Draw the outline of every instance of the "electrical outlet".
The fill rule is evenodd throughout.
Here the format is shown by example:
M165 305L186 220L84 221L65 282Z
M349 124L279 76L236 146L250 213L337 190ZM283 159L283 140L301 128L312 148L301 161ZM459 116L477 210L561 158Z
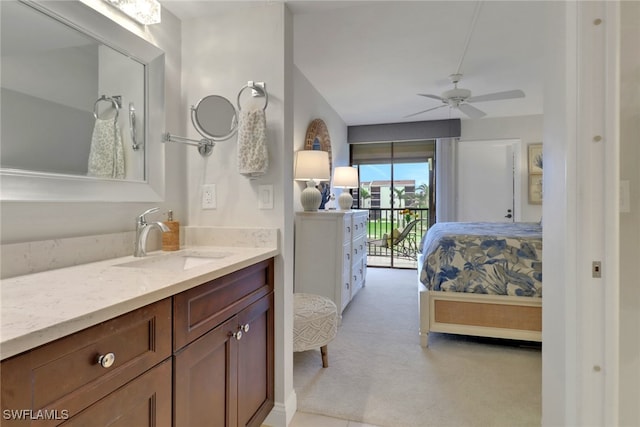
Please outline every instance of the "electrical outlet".
M202 186L202 209L216 209L216 191L215 184L206 184Z

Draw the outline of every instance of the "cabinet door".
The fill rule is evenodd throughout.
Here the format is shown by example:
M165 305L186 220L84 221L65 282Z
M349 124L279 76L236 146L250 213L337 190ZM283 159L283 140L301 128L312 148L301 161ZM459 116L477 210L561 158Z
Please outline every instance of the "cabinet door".
M99 426L122 427L171 427L171 402L172 398L171 367L171 360L169 359L123 386L70 419L61 425L67 427Z
M273 407L274 397L274 353L273 292L248 307L238 314L239 325L243 332L242 338L238 341L238 398L238 426L260 426Z
M238 341L234 335L237 330L238 321L235 316L212 330L178 352L174 358L174 427L221 427L237 425L237 357Z

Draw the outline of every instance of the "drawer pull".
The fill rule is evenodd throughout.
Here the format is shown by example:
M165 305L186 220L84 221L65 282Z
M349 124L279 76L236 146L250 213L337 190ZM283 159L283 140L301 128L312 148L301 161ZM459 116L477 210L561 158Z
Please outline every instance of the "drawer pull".
M243 332L241 331L243 330L239 330L231 334L231 336L238 340L238 341L242 339Z
M246 324L241 326L240 329L246 333L249 332L250 326L248 323Z
M97 360L97 363L101 365L104 368L109 368L112 366L115 361L115 354L113 353L108 353L104 355L100 355Z

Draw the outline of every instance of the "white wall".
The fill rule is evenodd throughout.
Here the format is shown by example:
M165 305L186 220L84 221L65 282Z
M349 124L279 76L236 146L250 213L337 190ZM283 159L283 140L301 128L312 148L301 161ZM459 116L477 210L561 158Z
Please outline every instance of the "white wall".
M95 202L79 203L1 202L1 243L12 243L130 231L135 229L135 217L149 207L159 206L162 211L173 209L176 219L182 220L186 217L184 208L186 199L183 189L186 185L184 173L184 156L174 147L166 147L165 156L166 183L165 202L156 204L142 203L99 203ZM180 22L171 14L164 11L162 24L150 26L144 36L165 51L165 104L166 126L170 129L181 129L183 120L179 114L180 100L180 64L181 60L180 43ZM108 14L117 22L121 22L128 28L136 28L129 22L125 22L118 16L109 11L113 9L100 1ZM149 141L150 144L161 144L161 141Z
M276 260L275 283L275 353L275 393L276 407L268 421L272 425L284 425L294 414L287 412L290 406L295 411L295 396L292 379L293 360L292 353L293 231L292 173L293 165L293 106L292 17L283 3L265 2L245 2L233 8L212 2L207 5L213 12L204 17L182 22L182 86L180 118L186 124L186 136L195 139L202 138L191 125L189 107L205 96L213 94L224 96L236 105L238 92L251 80L265 82L270 101L266 110L267 126L267 146L269 154L269 168L267 174L252 181L237 172L237 136L217 143L211 156L202 158L194 147L183 146L179 149L186 151L188 225L205 226L266 227L279 229L281 255ZM201 208L201 188L203 184L215 184L217 192L217 209L207 210ZM258 185L274 185L274 209L264 210L258 208ZM241 107L247 109L264 106L264 98L251 98L249 90L244 90L240 101Z
M344 122L316 89L311 84L301 71L294 66L294 123L293 136L294 151L303 150L307 128L314 119L322 119L326 124L331 140L333 167L349 165L349 147L347 143L347 127ZM294 211L303 211L300 201L300 194L304 187L304 183L294 181L293 185ZM342 190L331 189L336 196L336 201Z
M620 179L629 182L630 190L630 212L621 212L620 217L620 392L620 424L625 426L640 425L640 336L638 332L640 328L640 262L640 190L640 146L637 139L640 133L640 70L640 2L623 2L621 6L622 31L621 38L621 80L620 84L621 98L620 111L621 115L620 132L621 145L620 162L621 172Z
M543 115L534 115L532 116L523 116L499 118L486 118L474 120L461 120L461 141L511 139L517 139L521 140L520 167L520 184L521 204L519 208L521 221L530 222L540 221L542 213L542 206L529 204L528 199L527 148L528 144L543 142Z

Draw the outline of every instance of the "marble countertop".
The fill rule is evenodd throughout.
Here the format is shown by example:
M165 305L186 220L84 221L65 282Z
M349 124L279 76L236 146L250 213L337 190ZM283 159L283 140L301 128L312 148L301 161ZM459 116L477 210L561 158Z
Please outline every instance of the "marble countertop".
M203 252L224 252L227 256L185 270L121 266L119 264L146 259L130 256L20 276L3 280L0 289L0 359L4 359L152 303L277 255L278 248L258 247L197 246L183 248L180 252L192 250ZM160 257L171 253L158 251L147 254L147 258Z

